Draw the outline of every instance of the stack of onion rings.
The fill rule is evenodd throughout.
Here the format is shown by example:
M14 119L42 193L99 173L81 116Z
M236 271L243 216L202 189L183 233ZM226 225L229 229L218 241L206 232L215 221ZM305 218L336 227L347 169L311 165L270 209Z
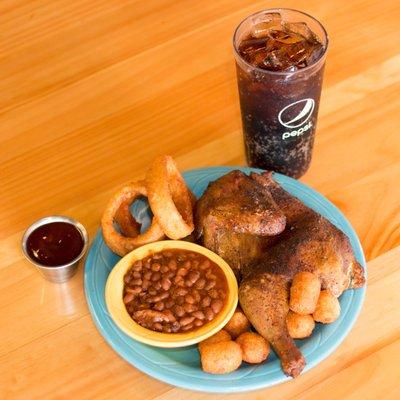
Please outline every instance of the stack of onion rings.
M191 234L194 229L193 216L193 210L196 199L192 192L187 187L172 157L168 156L160 156L155 159L146 176L146 180L129 183L118 190L110 200L102 217L101 222L104 240L110 249L118 255L123 256L139 246L163 239L165 235L172 239L182 239ZM130 212L129 206L139 197L148 197L149 204L154 216L148 231L140 233L141 224L137 222ZM121 234L114 228L114 221L118 224Z

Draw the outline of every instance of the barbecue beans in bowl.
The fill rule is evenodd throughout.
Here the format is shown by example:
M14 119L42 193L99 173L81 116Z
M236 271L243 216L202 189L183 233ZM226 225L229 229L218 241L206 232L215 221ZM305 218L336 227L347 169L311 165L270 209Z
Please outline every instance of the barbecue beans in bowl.
M107 280L105 294L108 311L118 327L131 337L143 343L161 347L181 347L200 342L220 330L230 319L237 305L238 292L236 279L229 265L220 257L206 248L189 242L168 240L152 243L136 249L121 259L112 270Z

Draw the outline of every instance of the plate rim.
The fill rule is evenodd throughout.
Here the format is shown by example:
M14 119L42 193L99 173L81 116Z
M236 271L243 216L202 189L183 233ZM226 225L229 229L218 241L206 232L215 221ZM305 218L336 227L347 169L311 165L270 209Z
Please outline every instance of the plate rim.
M95 235L88 252L84 266L84 288L86 301L88 305L89 311L97 329L107 343L118 355L131 365L150 376L163 382L183 389L197 391L213 393L235 393L251 391L269 387L291 380L293 378L285 376L272 379L249 386L241 385L239 386L235 385L218 387L218 380L213 384L198 383L194 380L189 380L190 384L185 384L184 380L172 377L150 366L146 365L141 361L133 360L126 353L123 347L107 333L97 314L97 311L90 295L88 271L90 265L94 265L94 258L99 246L102 242L101 233L101 228L99 228ZM285 181L301 187L302 190L309 193L320 202L325 203L332 209L339 218L342 225L345 225L347 232L351 233L353 244L359 252L359 256L358 260L362 266L367 278L367 266L363 249L357 234L352 226L340 209L320 193L311 187L304 183L284 175L274 172L273 177L280 183ZM329 346L312 360L307 362L306 366L302 373L304 374L334 353L339 346L348 335L358 318L364 302L367 286L366 284L363 288L357 289L358 295L358 300L353 310L354 318L344 326L333 346ZM264 170L249 167L237 166L213 166L209 167L200 167L184 171L183 175L206 171L211 174L214 172L228 172L235 169L239 169L247 174L250 172L264 172Z

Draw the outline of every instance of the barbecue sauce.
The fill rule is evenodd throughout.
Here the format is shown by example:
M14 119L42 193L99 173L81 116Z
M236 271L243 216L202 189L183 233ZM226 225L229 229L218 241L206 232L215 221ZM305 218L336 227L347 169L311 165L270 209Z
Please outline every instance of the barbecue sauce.
M84 242L81 234L75 226L69 223L63 222L53 222L41 226L34 230L29 236L27 240L27 254L36 262L45 266L58 266L67 264L79 256L84 246Z

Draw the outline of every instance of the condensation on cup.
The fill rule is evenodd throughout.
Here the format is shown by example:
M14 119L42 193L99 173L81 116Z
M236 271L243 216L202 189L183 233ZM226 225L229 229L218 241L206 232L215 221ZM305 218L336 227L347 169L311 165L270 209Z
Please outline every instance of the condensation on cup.
M250 166L279 172L295 178L301 177L308 169L311 161L321 90L328 39L325 29L316 19L299 11L287 9L272 9L259 12L248 17L239 24L234 35L234 44L246 158Z

